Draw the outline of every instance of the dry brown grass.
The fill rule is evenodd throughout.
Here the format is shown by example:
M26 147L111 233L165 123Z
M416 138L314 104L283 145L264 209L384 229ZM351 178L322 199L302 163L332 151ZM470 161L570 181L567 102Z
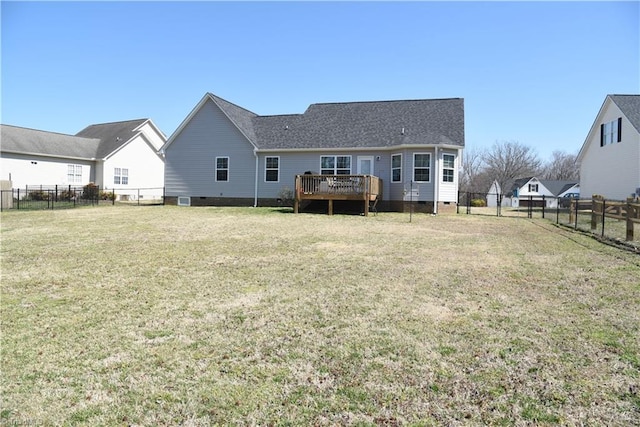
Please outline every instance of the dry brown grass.
M640 417L640 261L637 256L605 246L587 237L562 231L546 221L472 216L437 216L389 214L368 217L292 214L266 209L144 207L109 207L51 212L10 212L2 214L2 403L1 422L82 425L491 425L555 424L578 425L638 425Z

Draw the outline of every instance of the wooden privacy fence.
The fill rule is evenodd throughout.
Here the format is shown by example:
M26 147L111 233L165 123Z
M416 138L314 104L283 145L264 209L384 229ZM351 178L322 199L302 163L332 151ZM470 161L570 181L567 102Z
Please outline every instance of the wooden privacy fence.
M626 221L626 240L631 242L634 238L634 224L640 223L640 200L628 198L626 202L620 201L607 200L600 196L595 196L592 198L591 217L591 229L595 230L599 222L602 224L602 229L604 234L605 218L610 218L622 221Z

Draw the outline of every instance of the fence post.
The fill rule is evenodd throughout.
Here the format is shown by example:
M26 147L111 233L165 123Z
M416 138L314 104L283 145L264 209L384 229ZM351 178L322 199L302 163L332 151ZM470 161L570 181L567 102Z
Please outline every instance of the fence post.
M599 200L598 200L600 196L594 195L592 197L592 209L591 226L591 230L595 230L597 227L597 216L600 204L599 205Z
M633 220L637 217L636 211L635 213L636 208L632 204L634 198L627 198L626 217L626 241L632 241L634 232L634 224Z
M115 193L115 189L116 188L112 189L112 198L111 196L112 202L112 206L116 205L115 204L115 200L116 198Z
M138 187L137 192L137 205L140 206L140 190Z
M602 210L601 216L602 226L601 237L604 237L605 232L605 228L606 214L605 216L606 210L606 201L603 197L602 202L602 206L601 204Z
M543 204L542 205L542 217L544 220L545 216L546 201L546 197L544 194L542 197Z

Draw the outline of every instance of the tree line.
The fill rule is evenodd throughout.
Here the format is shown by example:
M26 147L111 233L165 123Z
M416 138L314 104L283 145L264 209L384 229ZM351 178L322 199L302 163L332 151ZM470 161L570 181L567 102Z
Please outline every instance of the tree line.
M503 192L509 191L508 185L516 179L534 176L540 179L555 180L579 180L579 168L577 164L577 155L558 150L553 152L551 158L546 162L540 159L534 149L517 141L504 141L494 143L492 147L488 149L469 148L465 149L462 163L462 168L460 176L460 192L486 193L494 181L498 182Z

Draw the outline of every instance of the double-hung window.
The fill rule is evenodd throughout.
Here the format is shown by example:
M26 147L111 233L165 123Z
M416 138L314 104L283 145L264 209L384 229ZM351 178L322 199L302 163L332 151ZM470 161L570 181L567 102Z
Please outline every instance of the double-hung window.
M601 124L601 147L616 142L621 142L621 127L622 117L617 119L606 123Z
M321 156L321 174L326 175L351 175L351 156Z
M73 183L82 183L82 165L68 165L68 174L67 179L68 183L72 184Z
M454 183L455 159L455 155L445 154L443 156L443 182L447 182Z
M537 193L538 191L538 184L528 184L528 192L531 193Z
M216 157L216 167L215 171L216 175L216 181L229 181L229 157Z
M391 182L402 182L402 154L395 154L391 156L391 170L392 174L391 177Z
M279 157L266 157L265 162L265 182L279 182Z
M430 161L431 155L428 153L414 153L414 159L413 174L415 182L430 182Z
M114 184L128 185L128 169L126 168L114 168Z

